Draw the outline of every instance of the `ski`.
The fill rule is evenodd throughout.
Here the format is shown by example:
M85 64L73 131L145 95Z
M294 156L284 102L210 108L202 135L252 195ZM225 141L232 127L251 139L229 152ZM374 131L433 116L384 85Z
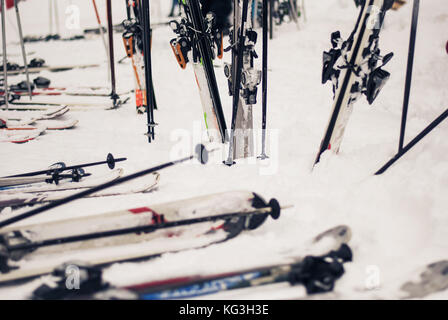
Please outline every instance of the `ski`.
M81 65L68 65L52 66L28 67L29 73L38 73L42 71L58 72L67 71L75 69L78 69L97 68L101 66L98 64L85 64ZM20 67L16 69L8 69L7 74L10 75L19 75L25 73L24 67Z
M36 121L43 120L47 120L56 119L63 116L70 111L69 106L63 106L61 107L57 107L52 110L45 112L36 112L28 111L30 112L10 111L12 110L4 111L6 110L0 111L0 119L8 121L16 121L23 124L31 124ZM26 115L26 117L23 116Z
M229 193L200 197L147 207L143 207L80 218L69 219L47 223L13 228L2 228L2 246L0 283L33 277L49 273L57 266L68 261L83 260L93 265L101 265L121 261L127 261L160 255L164 253L200 247L221 242L234 237L245 230L252 230L263 224L270 214L276 220L280 214L280 207L277 201L273 199L268 203L259 196L251 192L231 192ZM93 233L86 233L86 229Z
M419 281L409 281L403 284L400 288L401 292L405 293L405 296L401 299L421 299L426 297L432 294L443 291L448 289L448 260L441 260L432 263L423 268L423 270L420 274L420 278Z
M366 95L368 102L372 104L391 75L381 68L392 58L393 53L381 56L378 46L380 33L386 13L392 6L394 0L360 0L356 2L361 5L360 13L354 30L347 41L343 41L339 32L332 33L331 40L333 48L328 52L324 52L323 59L324 64L322 78L322 84L330 80L333 84L334 100L332 111L325 133L315 160L315 164L319 162L321 155L327 150L331 150L336 153L339 151L345 129L352 111L354 103L359 99L362 94ZM379 67L378 62L383 62Z
M109 97L112 95L109 93L104 93L92 91L77 91L59 90L46 88L41 90L32 90L31 95L34 96L75 96L98 97ZM28 96L28 93L25 91L21 91L9 89L9 94L17 96ZM120 95L125 95L130 93L130 91L119 92ZM0 88L0 96L4 96L5 92Z
M0 142L8 142L21 144L19 143L25 143L34 140L42 134L45 133L45 128L40 127L42 128L36 128L32 130L9 130L4 128L0 130Z
M49 192L84 189L92 187L109 181L113 181L121 177L124 173L123 169L114 169L108 173L98 177L90 177L82 181L76 182L61 181L58 185L49 185L46 183L37 183L18 185L14 186L0 187L0 197L7 194L24 193L34 193Z
M112 110L116 109L129 102L130 97L126 97L123 101L119 100L116 104L109 102L105 103L97 102L63 102L45 101L43 100L38 102L36 101L29 101L23 102L13 101L9 103L9 108L5 108L4 106L0 106L0 109L7 110L21 110L25 111L30 110L43 110L41 111L51 110L57 107L67 107L71 110L81 111L98 110Z
M34 120L33 118L31 122L25 123L19 121L9 120L6 123L6 128L9 130L32 130L40 128L38 127L43 127L47 130L61 130L72 129L77 125L79 121L75 119L61 120ZM31 125L29 124L36 123L36 126Z
M248 12L255 9L252 4L252 0L246 5L244 1L234 0L234 27L229 38L232 51L232 65L225 64L224 71L229 83L229 93L233 98L233 103L237 104L237 108L233 107L233 112L236 112L235 124L232 128L233 134L233 153L231 162L235 159L254 157L253 107L257 102L257 96L258 86L261 82L262 78L262 72L254 67L255 60L258 56L255 50L258 35L252 25L252 20L247 17L253 15ZM241 61L238 60L241 55Z
M43 175L39 176L25 177L16 177L0 178L0 188L17 186L24 185L39 183L43 183L43 182L51 184L54 183L57 185L61 180L66 179L71 179L77 182L84 177L91 174L84 174L83 172L75 171L71 172L73 173L67 174L56 174L49 176Z
M59 200L74 193L71 191L51 191L25 194L27 193L6 195L0 196L0 209L7 207L10 207L14 209L25 206L30 206L38 204L42 204ZM137 187L131 187L127 186L124 188L115 187L108 191L99 192L85 197L86 198L94 198L116 196L120 196L141 193L148 193L153 191L157 188L160 178L160 174L156 172L151 176L154 178L146 179L141 179L141 185ZM81 190L85 188L81 187L75 190Z
M217 133L222 143L228 142L227 128L213 66L213 60L216 56L222 59L223 51L223 37L222 32L215 27L215 18L212 14L204 18L202 14L200 5L198 0L187 0L180 3L183 10L183 17L180 22L176 21L172 21L170 25L177 37L171 40L170 44L177 61L182 69L186 68L188 61L192 63L199 92L203 111L203 115L208 135L209 141L214 141L218 138Z
M222 273L205 275L201 274L160 279L153 281L129 284L123 287L116 287L104 280L101 268L86 266L81 267L85 275L80 282L80 291L67 290L65 284L66 275L63 268L55 269L48 281L33 291L32 299L98 299L105 300L120 299L149 300L186 299L247 287L255 287L274 283L290 281L292 285L302 283L307 287L309 293L319 293L331 290L337 277L341 275L341 263L333 260L338 257L342 261L349 261L351 257L351 250L346 244L350 241L351 233L348 226L338 226L322 233L315 237L305 245L306 250L298 249L295 257L291 259L294 263L282 263L275 265L261 266L240 270L233 270ZM327 242L326 246L322 246L323 242ZM335 277L330 277L331 273Z

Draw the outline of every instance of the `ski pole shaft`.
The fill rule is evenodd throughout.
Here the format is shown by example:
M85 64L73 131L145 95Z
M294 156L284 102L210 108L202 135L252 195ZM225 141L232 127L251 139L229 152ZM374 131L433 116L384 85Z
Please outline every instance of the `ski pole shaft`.
M6 109L9 109L9 104L8 97L9 99L8 86L8 80L7 59L7 51L6 40L5 19L5 15L6 9L5 4L5 0L1 0L1 18L2 30L3 60L3 75L5 91L5 96L4 98Z
M112 154L109 153L107 157L106 161L102 161L98 162L88 163L77 165L70 166L58 169L50 169L32 172L4 177L5 178L23 177L30 176L34 176L43 174L47 174L51 173L55 171L64 171L76 169L80 168L96 166L104 164L108 164L109 168L112 169L115 167L115 163L125 161L128 159L126 158L121 158L115 159Z
M152 72L151 50L150 35L150 5L149 0L141 0L141 11L143 34L143 50L144 60L146 100L147 124L147 134L149 144L155 138L155 134L154 109L153 101L151 94Z
M262 0L263 12L262 16L263 20L262 25L262 34L263 50L262 84L262 151L259 157L261 159L265 159L269 157L266 154L266 128L267 106L267 98L268 64L268 15L267 17L268 9L268 0Z
M116 79L115 74L114 53L113 32L112 10L112 7L111 0L107 0L107 17L108 27L109 49L110 72L111 88L111 96L113 100L116 100Z
M443 121L448 117L448 109L447 109L418 135L405 146L390 160L380 169L375 173L375 175L379 175L383 173L398 160L407 152L413 147L420 141L435 128Z
M279 214L274 213L274 209L270 207L266 207L247 212L239 212L229 213L213 216L209 216L197 218L187 219L169 222L164 222L156 224L104 231L87 234L44 240L26 244L14 245L7 248L9 252L21 250L27 250L50 246L70 243L84 241L117 236L134 233L151 232L158 230L203 223L206 222L212 222L220 220L227 220L235 217L239 217L272 213L274 219L278 218Z
M405 135L409 102L412 79L413 66L415 47L417 28L418 24L419 8L419 0L414 0L412 22L408 56L405 89L402 114L400 134L399 145L398 152L401 152L403 148Z
M14 0L14 5L15 9L18 28L18 32L19 34L22 53L24 66L25 70L27 85L28 93L31 101L33 96L32 93L30 80L28 66L26 55L26 52L24 42L22 26L21 21L20 14L18 6L18 0Z
M123 177L80 192L38 208L32 210L0 222L0 228L7 226L14 223L36 215L49 210L81 198L116 185L132 180L157 171L191 160L196 156L201 163L205 164L208 160L208 152L203 145L198 145L196 148L196 155L185 157L178 160L172 161Z

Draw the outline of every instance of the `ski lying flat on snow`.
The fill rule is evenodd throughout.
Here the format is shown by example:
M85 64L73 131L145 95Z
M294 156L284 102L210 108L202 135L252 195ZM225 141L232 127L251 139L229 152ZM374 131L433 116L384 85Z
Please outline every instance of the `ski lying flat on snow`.
M350 227L344 226L338 226L322 233L305 243L305 250L295 249L294 255L287 258L294 263L284 263L273 265L263 265L252 268L232 270L224 273L205 275L201 274L159 279L155 281L136 283L122 287L114 287L105 281L100 268L86 266L81 269L87 274L80 283L80 290L67 290L65 285L66 277L65 269L57 268L49 279L33 292L32 298L37 299L138 299L144 300L161 299L185 299L249 286L253 287L277 282L288 281L287 274L292 271L297 273L296 283L303 282L311 291L318 292L322 289L312 285L321 283L323 271L317 276L303 265L304 257L308 256L306 264L315 273L320 271L312 268L317 267L310 265L310 255L321 255L331 251L337 250L350 241L351 235ZM321 287L328 290L332 288L325 285ZM351 259L351 251L347 246L348 253ZM299 280L298 276L305 276ZM331 280L332 284L335 278Z
M17 121L24 124L30 124L36 121L42 120L46 120L55 119L65 114L70 111L69 106L61 106L50 109L46 112L24 112L7 110L2 110L0 113L0 118L7 121Z
M41 204L58 200L59 200L73 193L60 191L55 192L49 191L50 192L45 192L30 194L14 194L7 196L0 196L0 208L10 207L14 208L23 206ZM147 179L149 178L142 179L142 186L132 188L126 187L126 189L120 188L112 188L108 191L104 191L93 194L84 198L116 196L140 193L145 193L153 191L157 186L160 180L160 173L155 173L152 175L153 179ZM79 188L76 190L83 189L84 188Z
M439 292L448 289L448 260L441 260L427 265L421 273L419 282L414 282L410 281L403 284L400 289L407 294L403 299L420 299L425 297L431 294Z
M24 143L35 139L45 132L46 128L42 127L38 128L34 128L26 130L18 130L0 129L0 142Z
M52 120L35 120L30 123L37 123L37 125L35 126L16 121L7 121L7 129L12 130L19 130L38 129L38 127L43 127L47 130L61 130L70 129L76 126L79 121L75 119L60 120L56 120L50 119Z
M98 64L87 64L83 65L71 65L51 66L33 67L27 69L31 73L37 73L41 71L48 71L55 72L66 71L78 68L78 69L93 68L101 66ZM16 75L20 74L25 73L25 69L23 68L18 69L20 70L11 70L7 71L8 75Z
M109 97L111 96L110 92L105 92L85 91L75 91L61 90L46 88L38 90L35 89L30 93L34 96L62 96L64 95L69 96L104 97ZM19 91L9 89L9 93L16 96L29 96L28 91ZM122 95L130 94L132 92L129 90L117 93L117 94ZM4 96L4 91L0 89L0 96Z
M126 97L122 102L120 99L120 103L118 106L114 106L109 100L107 103L95 102L90 103L86 102L70 102L66 103L62 102L53 102L49 101L33 102L29 101L25 102L18 102L14 101L9 103L9 110L48 110L55 107L59 107L66 106L70 108L70 110L94 110L103 109L108 110L115 109L126 103L130 100L130 97Z
M47 192L62 191L79 189L84 188L88 188L110 181L115 180L119 178L124 174L124 170L120 168L111 171L104 175L99 177L89 177L79 182L74 182L62 181L57 185L50 185L46 183L21 185L9 187L0 187L0 197L6 194L27 193L36 193Z
M207 217L233 212L242 213L240 217L218 221L205 222L185 227L174 227L167 230L162 229L147 233L128 234L92 240L55 245L39 248L34 251L11 252L11 257L0 256L1 268L0 283L3 283L50 273L58 265L72 261L87 261L92 265L101 265L121 261L127 261L160 255L164 253L202 247L221 242L236 236L244 230L255 229L267 219L269 213L256 215L250 214L244 216L244 211L249 213L258 208L265 208L268 204L255 193L242 191L206 196L157 205L113 212L97 215L20 227L2 229L4 243L9 248L18 244L40 243L59 237L76 236L92 232L109 232L118 226L122 229L139 226L151 226L185 219Z

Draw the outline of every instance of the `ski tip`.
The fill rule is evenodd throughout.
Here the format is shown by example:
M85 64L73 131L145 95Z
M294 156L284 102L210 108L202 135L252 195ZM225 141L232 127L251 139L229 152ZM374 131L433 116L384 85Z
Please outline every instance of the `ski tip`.
M205 164L208 162L209 158L209 153L205 146L202 144L198 144L195 149L195 153L198 160L201 164Z

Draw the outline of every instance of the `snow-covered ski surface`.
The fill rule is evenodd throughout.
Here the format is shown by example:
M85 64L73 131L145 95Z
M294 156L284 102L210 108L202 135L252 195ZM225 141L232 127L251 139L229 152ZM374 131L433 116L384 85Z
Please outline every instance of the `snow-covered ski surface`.
M345 38L352 31L358 11L352 0L307 1L307 20L298 31L294 23L277 26L274 40L270 41L268 104L268 160L240 160L230 168L221 163L227 156L228 147L214 154L206 167L191 162L162 171L158 191L152 193L79 200L24 221L22 225L90 215L227 191L253 190L266 199L277 198L282 205L294 205L292 209L284 210L280 219L229 241L202 249L169 254L149 262L113 264L104 271L108 282L117 286L190 274L209 274L281 262L301 250L306 251L307 240L326 229L343 224L350 226L352 233L353 262L345 265L346 273L336 284L334 293L309 297L315 299L394 299L408 296L400 288L406 281L418 282L423 269L431 263L448 259L448 122L443 123L383 175L372 175L397 151L412 8L411 3L387 14L380 41L383 52L395 52L387 67L392 76L372 107L363 98L356 102L339 154L324 153L319 163L311 170L331 109L332 101L331 84L321 85L322 51L327 50L330 34L338 29ZM136 115L134 96L129 103L113 111L93 107L88 112L71 110L69 115L80 121L73 130L51 132L24 144L1 143L0 176L46 168L55 162L82 163L101 159L108 153L129 158L119 166L129 173L190 154L201 138L202 108L192 69L180 70L168 42L175 36L168 26L153 29L152 54L154 86L159 110L155 111L156 139L149 145L146 136L146 116ZM406 142L411 139L448 107L448 56L445 50L448 13L445 0L422 1L421 6ZM69 42L27 43L26 49L45 59L48 65L101 64L100 68L77 69L56 73L42 71L40 75L51 79L53 87L105 86L108 82L107 61L101 38L95 38ZM58 0L63 37L82 33L82 29L97 27L90 1L80 0ZM285 299L306 298L304 288L278 284L259 288L231 291L209 297L219 299ZM47 12L40 1L27 1L20 4L25 35L48 32ZM43 281L38 279L22 285L0 288L0 299L23 299ZM117 66L117 91L127 91L135 86L129 59ZM216 74L226 119L230 121L232 105L222 68L216 68ZM20 52L18 38L10 21L14 21L14 11L7 11L8 49L12 54ZM152 22L165 21L171 1L151 1ZM108 97L65 97L45 97L47 101L110 103ZM124 1L114 1L114 22L118 23L126 18ZM120 34L114 34L117 60L125 55ZM261 104L254 108L254 126L261 127ZM447 289L422 298L448 299ZM27 210L23 208L13 212L5 208L0 214L2 219ZM108 168L99 167L88 171L100 176L107 172ZM24 75L9 78L9 83L17 83L25 79ZM105 21L105 4L98 2L99 9ZM76 18L62 13L79 12L79 27ZM12 62L20 63L20 56L10 56ZM224 60L230 63L230 54L224 54ZM261 132L256 132L257 144L261 139ZM257 156L262 149L257 145ZM257 51L261 53L261 40Z

